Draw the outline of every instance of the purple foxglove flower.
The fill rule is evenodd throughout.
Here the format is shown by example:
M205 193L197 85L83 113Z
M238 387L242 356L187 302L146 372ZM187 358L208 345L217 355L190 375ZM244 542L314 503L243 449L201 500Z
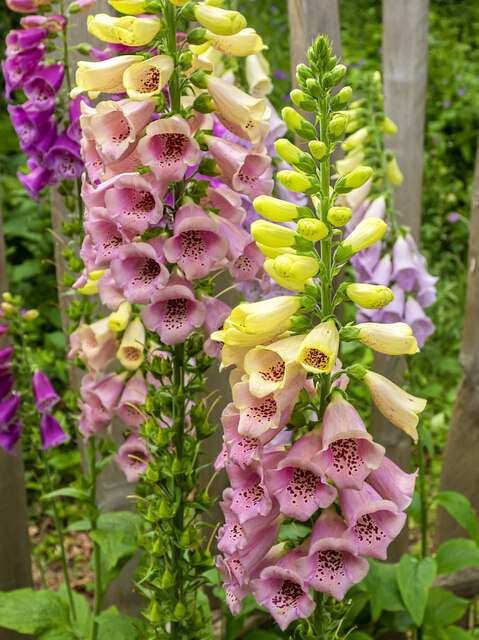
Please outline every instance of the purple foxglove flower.
M81 409L81 414L79 424L79 430L86 440L91 436L104 430L109 426L113 416L113 409L119 398L123 388L124 374L119 376L112 373L106 376L98 382L92 374L85 375L82 381L81 393L84 403L80 400L78 404Z
M20 401L20 395L16 394L12 394L6 399L0 402L0 430L7 426L9 422L11 422L16 414L19 407Z
M196 300L193 289L188 281L178 276L172 275L167 286L163 289L157 291L151 303L141 310L141 317L144 324L149 330L157 332L164 344L177 344L185 341L194 330L203 325L206 315L206 309L203 303Z
M68 440L68 436L64 431L57 419L50 414L44 414L40 421L40 432L42 443L42 449L45 450L59 445Z
M19 180L27 190L30 196L35 202L39 202L38 196L41 190L45 188L48 184L53 184L56 180L54 171L37 166L27 175L17 172L17 176Z
M331 505L336 498L337 492L335 488L327 483L324 473L320 466L313 461L313 457L321 445L320 433L313 431L301 437L296 441L283 459L278 462L276 469L266 471L266 482L269 492L279 500L281 514L303 522L310 518L319 508L325 508Z
M390 254L385 254L377 264L374 268L371 274L370 283L379 285L388 286L391 280L392 272L392 263Z
M391 288L395 298L384 308L380 309L379 318L379 322L386 323L404 322L404 311L405 295L403 290L399 285L395 284Z
M352 216L350 220L347 224L345 228L345 232L344 237L348 236L364 218L370 203L369 199L366 199L357 207L352 211Z
M0 338L1 338L7 333L8 329L7 325L1 324L0 325Z
M173 237L167 239L164 244L164 253L167 260L178 265L184 272L187 280L198 279L208 276L214 265L225 257L228 251L228 240L219 233L220 229L219 222L192 201L179 208L175 217Z
M70 124L66 131L71 140L80 145L82 134L80 121L81 113L81 108L82 102L91 107L89 100L84 95L80 95L70 100L69 113Z
M400 533L406 521L406 514L398 512L396 504L389 500L383 500L375 490L365 482L361 490L343 489L339 491L339 502L348 527L347 533L348 537L356 542L359 554L383 560L387 559L387 548L392 540Z
M23 151L35 146L37 150L43 151L47 151L56 138L57 132L57 125L54 117L50 117L42 111L35 111L29 108L29 102L22 105L9 105L8 109L12 123L19 138L20 144Z
M96 249L92 244L90 236L88 234L84 237L79 253L81 258L85 266L86 272L89 273L96 270L97 268L95 260L96 260ZM88 213L86 210L85 215L85 219L88 219Z
M251 586L256 602L266 608L271 614L283 632L291 622L299 618L308 618L317 606L309 593L310 585L306 582L296 569L296 563L304 552L300 547L292 550L282 557L276 565L265 568L260 574L260 578L252 581Z
M132 304L146 304L151 301L157 291L162 289L166 286L170 274L165 265L165 260L163 252L163 239L155 238L146 242L137 242L124 245L118 251L115 259L111 261L110 270L116 284L122 288L124 297Z
M73 179L79 177L84 170L84 163L81 157L79 146L69 138L65 131L58 136L45 157L45 165L52 169L64 179Z
M138 142L138 152L142 165L150 167L158 179L176 182L183 180L187 166L193 166L197 164L199 157L199 146L196 140L192 137L190 128L187 122L176 116L167 119L157 120L149 124L146 129L146 135Z
M8 424L6 427L0 428L0 447L13 455L17 454L12 450L20 438L23 426L21 420L15 420Z
M386 211L386 205L385 196L381 195L371 201L365 212L364 218L370 217L374 217L384 219Z
M56 101L56 95L63 81L65 71L63 64L59 63L49 66L37 72L25 83L24 88L25 95L31 103L33 107L39 111L45 111L51 113L55 107Z
M119 307L121 303L125 301L123 290L114 280L109 269L107 269L102 277L97 281L98 293L101 302L111 311L116 311Z
M138 431L140 426L145 420L141 413L136 408L144 405L148 391L148 387L141 371L137 371L131 379L126 383L115 412L123 421L128 428L133 430Z
M113 459L115 463L124 473L128 482L137 482L142 474L146 472L148 461L152 460L147 449L141 438L136 434L131 434L127 439L125 443L118 448L118 453Z
M418 301L412 297L408 297L405 306L405 322L410 325L414 336L416 338L419 348L422 348L427 338L435 332L435 326L430 319L424 312Z
M8 395L12 391L14 380L12 374L7 371L0 371L0 401Z
M388 458L384 457L380 466L376 469L372 470L368 478L368 482L379 494L383 499L393 501L397 506L398 510L403 511L410 505L414 491L416 478L418 471L411 474L407 474Z
M34 27L25 29L11 30L6 37L6 55L9 57L20 52L38 47L46 38L48 35L48 29L41 27Z
M434 303L436 299L436 285L438 278L428 273L425 267L419 269L418 275L416 281L416 291L418 291L417 298L420 305L425 308Z
M418 271L418 266L412 255L408 242L404 237L399 236L396 241L393 248L393 268L392 279L396 281L399 287L405 291L411 291L414 287Z
M12 346L8 346L10 347L5 347L1 349L0 350L0 365L7 364L10 359L12 355L14 352L14 347ZM1 325L4 326L6 325Z
M38 3L33 0L6 0L6 4L10 10L21 13L36 13L38 10Z
M372 437L367 431L359 415L353 406L343 398L342 393L333 393L331 401L326 409L323 419L322 448L320 452L313 455L312 460L335 484L339 488L361 489L364 481L372 469L376 468L380 465L385 453L384 447L371 441Z
M4 66L9 82L17 88L23 85L35 72L39 71L43 68L40 62L46 50L45 45L42 44L32 49L22 51L6 59Z
M376 243L354 255L351 259L351 263L357 273L357 277L361 282L372 283L372 278L381 256L382 245L381 241Z
M59 402L60 398L55 391L48 377L44 373L39 370L35 370L33 377L32 384L36 407L40 413L44 413L48 412Z
M297 560L296 565L298 572L308 584L312 585L315 590L324 593L328 593L338 601L342 600L347 590L364 579L370 567L366 559L357 557L356 544L345 536L347 526L332 507L324 511L313 527L309 548L308 555Z

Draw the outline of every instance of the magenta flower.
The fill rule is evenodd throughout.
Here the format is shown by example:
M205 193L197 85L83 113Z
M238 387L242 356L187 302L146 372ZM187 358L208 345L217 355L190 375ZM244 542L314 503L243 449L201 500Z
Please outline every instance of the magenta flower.
M55 391L48 377L44 373L39 370L36 370L33 375L32 384L36 408L41 414L48 412L59 402L60 398Z
M53 112L56 102L56 95L62 84L65 71L62 63L56 63L36 72L25 84L23 88L27 98L30 102L32 107L39 111Z
M163 242L161 238L155 238L146 242L131 243L120 247L110 266L112 276L118 286L122 288L124 296L131 304L146 304L153 299L155 293L165 287L169 278L169 272L165 265L165 259L163 253Z
M123 421L128 428L137 431L145 419L142 414L137 408L144 405L148 391L148 386L141 371L137 371L131 379L126 383L115 412Z
M209 274L215 264L226 256L228 249L228 240L219 234L219 223L199 206L189 201L176 212L174 226L174 235L166 240L164 246L165 257L169 262L176 263L184 272L188 280L203 278Z
M54 171L39 166L31 167L29 162L29 168L31 168L31 173L27 175L17 172L17 177L26 189L33 200L39 203L38 195L40 191L50 184L51 184L54 177Z
M220 168L222 180L229 186L237 192L246 194L251 200L261 195L272 195L273 185L271 159L267 153L266 147L262 144L255 144L249 149L224 139L207 135L206 140L210 152Z
M3 427L0 427L0 447L13 455L17 453L12 450L20 438L23 427L21 420L16 420L11 422L7 425Z
M4 429L11 422L15 416L18 410L20 403L20 395L16 394L12 394L6 399L0 402L0 429Z
M296 569L296 563L302 554L302 550L298 548L292 550L282 557L276 565L265 568L260 574L260 578L252 581L251 586L256 601L270 612L280 628L284 631L291 622L299 618L308 618L317 606L309 593L310 585L306 582Z
M401 469L391 460L385 456L380 466L376 469L372 470L368 478L368 482L378 493L383 499L393 501L397 506L398 510L403 511L410 505L414 491L416 477L418 472L408 474Z
M125 443L118 448L118 453L113 459L115 463L124 473L128 482L137 482L142 474L146 471L148 462L152 458L143 442L137 434L131 434L127 439Z
M12 374L7 370L3 371L0 366L0 401L8 395L12 391L14 380Z
M14 352L14 347L12 346L8 346L10 347L5 347L1 349L0 350L0 365L2 365L7 364L11 357ZM2 336L6 331L2 330ZM0 325L3 327L6 325Z
M21 17L20 24L26 29L30 29L39 27L46 28L51 33L59 33L64 30L67 22L65 17L58 15L45 16L35 15L28 16Z
M344 535L348 527L338 515L333 507L324 511L313 527L307 556L298 559L296 563L297 570L307 583L312 585L315 590L323 593L327 593L339 601L343 599L347 590L364 579L370 568L367 560L357 557L356 545Z
M266 482L269 492L279 500L281 513L288 517L294 518L303 522L307 520L320 508L325 508L331 505L336 498L337 492L335 488L327 483L324 473L320 465L314 462L314 455L320 447L321 439L319 432L313 431L301 437L296 441L283 459L279 461L275 469L266 471Z
M194 330L203 325L206 315L206 308L200 301L196 300L193 289L188 281L178 276L172 275L167 286L163 289L156 292L150 304L141 310L141 317L144 324L149 330L157 332L164 344L177 344L185 341Z
M78 144L69 137L65 130L56 139L45 156L44 162L50 168L61 178L66 180L78 178L84 170L84 163L81 157Z
M48 29L40 25L37 25L31 28L11 30L7 35L5 40L6 44L6 55L10 57L23 51L36 48L48 37Z
M387 548L392 540L400 533L406 521L406 514L398 512L396 504L389 500L383 500L375 490L365 482L361 490L343 489L339 491L339 502L348 527L347 536L356 542L359 554L383 560L387 558Z
M371 441L372 437L367 431L359 415L353 406L345 400L341 393L333 393L332 398L324 414L322 432L322 450L313 457L313 461L335 484L339 488L361 489L364 481L372 469L376 468L380 465L385 453L384 447Z
M42 442L42 449L45 450L59 445L68 440L68 436L64 431L56 418L50 414L47 413L42 416L40 422L40 434Z
M19 139L21 149L26 152L30 148L34 147L37 152L46 152L50 147L57 136L57 128L56 119L41 111L35 111L29 108L29 103L24 103L24 105L9 105L8 110L11 120Z
M197 164L199 157L199 143L192 137L188 122L178 117L174 116L167 119L156 120L147 126L145 135L138 144L138 153L141 160L140 164L150 167L157 178L161 180L176 182L183 180L187 166L193 166Z

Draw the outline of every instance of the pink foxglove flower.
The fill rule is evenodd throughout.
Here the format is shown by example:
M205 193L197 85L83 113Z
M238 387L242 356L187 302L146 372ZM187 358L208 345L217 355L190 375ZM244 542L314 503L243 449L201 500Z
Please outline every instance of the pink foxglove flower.
M366 559L358 557L355 543L345 535L347 527L343 520L338 516L333 507L324 511L314 525L311 536L308 555L299 559L296 563L297 570L307 583L312 585L315 590L324 593L328 593L337 600L342 600L347 590L357 583L361 582L368 572L369 565Z
M397 506L398 510L403 511L410 505L414 491L417 472L409 474L400 469L392 460L385 456L381 464L377 469L373 469L368 477L368 482L377 492L383 499L393 501Z
M128 482L137 482L141 474L146 472L147 467L147 463L151 460L151 456L141 438L136 434L131 434L127 439L125 443L118 448L118 453L113 459L115 463L124 473Z
M119 249L133 238L133 233L119 228L116 223L106 218L108 214L107 209L97 208L90 210L84 224L86 230L89 234L96 252L96 258L95 263L97 267L108 267L113 259L117 256Z
M78 353L80 358L90 370L98 372L104 369L108 363L114 358L119 346L117 341L115 332L108 328L108 318L104 318L89 325L83 324L70 335L70 351L67 357L72 358Z
M220 186L215 188L209 187L206 192L206 199L201 203L206 206L219 209L219 216L241 226L247 213L242 206L242 197L234 191L223 186Z
M206 316L205 306L200 301L196 300L193 289L188 281L178 276L171 276L168 285L163 289L156 292L151 303L142 309L141 316L145 325L149 330L157 332L164 344L177 344L185 341L192 332L203 324Z
M387 548L392 540L400 533L406 521L406 513L399 513L397 505L389 500L383 500L379 494L365 482L361 490L343 489L339 491L339 502L348 527L348 536L356 542L359 554L383 560L387 558Z
M164 252L167 260L178 265L184 272L188 280L203 278L208 275L216 263L223 259L226 255L228 250L228 240L220 235L220 227L218 221L193 202L189 202L176 211L174 226L174 236L166 240L164 246Z
M138 408L145 404L146 397L148 392L148 387L141 371L137 371L131 379L126 383L121 396L118 402L118 406L115 410L116 415L120 417L128 428L137 431L141 425L145 420L141 412Z
M360 489L371 470L376 468L381 464L385 451L384 447L371 441L372 437L367 431L359 415L353 406L344 399L341 393L333 393L331 401L326 409L323 419L322 450L314 456L313 460L334 483L339 488Z
M106 269L102 277L97 282L98 292L101 302L112 312L117 311L121 303L125 301L123 290L115 281L112 276L110 269Z

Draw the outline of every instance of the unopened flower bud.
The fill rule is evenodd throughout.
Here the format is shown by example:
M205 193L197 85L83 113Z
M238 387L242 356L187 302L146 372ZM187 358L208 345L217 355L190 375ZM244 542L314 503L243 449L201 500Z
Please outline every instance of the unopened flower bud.
M315 127L299 114L291 107L285 107L282 111L283 120L290 130L294 131L297 135L304 139L309 140L316 139L317 135Z
M394 185L398 186L402 184L403 180L403 175L398 165L396 158L393 156L388 159L387 164L387 177L389 181Z
M257 220L251 224L251 234L256 241L262 244L277 247L287 247L295 245L296 234L292 229L263 220Z
M131 306L129 302L125 301L120 304L116 312L112 312L108 318L107 324L108 328L115 332L119 332L124 330L128 324L131 314Z
M331 120L328 125L328 134L331 139L336 140L340 138L344 132L346 128L348 120L347 117L341 114L339 114L334 116Z
M31 310L27 310L23 315L23 318L25 322L32 322L36 320L39 316L39 314L38 310L34 309L29 309Z
M334 206L329 209L327 214L327 218L330 223L336 227L341 227L347 224L351 218L352 212L350 208L341 206Z
M232 11L209 5L202 3L197 3L194 8L194 14L197 21L204 27L214 34L225 36L230 36L238 33L247 26L246 20L242 14L236 11Z
M396 134L398 130L397 126L389 117L385 116L384 121L383 119L382 127L385 133L392 135Z
M306 155L298 147L293 144L288 140L284 138L281 138L275 141L274 145L277 152L282 159L291 164L294 164L299 161L301 155Z
M8 302L3 302L0 306L3 310L4 311L6 316L12 316L16 313L16 309L15 306Z
M303 238L314 242L323 240L328 234L329 230L326 224L322 221L315 218L303 218L298 222L297 231Z
M339 246L334 257L336 262L340 263L345 261L355 254L377 242L385 233L387 229L387 225L381 218L369 217L362 220L352 232Z
M302 91L298 89L294 89L290 94L292 102L302 110L311 112L316 110L316 102L309 96Z
M176 619L181 619L185 617L187 613L187 611L185 605L181 602L183 601L179 600L176 605L174 611L174 615Z
M336 65L332 71L332 86L335 86L340 83L342 79L346 73L347 69L345 65L339 64L340 65Z
M314 181L304 174L289 170L278 171L277 177L281 184L287 189L293 192L314 193L318 190L319 186Z
M348 174L338 179L335 185L335 191L338 193L347 193L364 185L370 178L372 174L372 167L363 166L358 167Z
M345 139L341 146L343 150L348 151L359 145L363 143L368 136L368 130L366 126L364 126L353 133Z
M321 141L316 140L312 140L309 144L309 149L311 153L316 160L321 161L326 158L327 152L327 148L325 143Z
M321 96L323 91L323 90L319 81L314 78L310 78L306 80L306 86L308 91L312 96L317 98Z
M296 73L298 81L302 81L304 83L306 82L308 78L314 78L314 74L309 67L302 63L297 65L296 69Z
M352 94L352 88L349 86L345 86L334 96L331 98L330 105L333 110L341 109L345 107L348 103L351 98Z
M12 303L13 301L13 297L10 292L4 292L2 295L4 301L7 302Z
M257 213L266 219L277 222L282 222L291 221L299 217L308 217L313 216L313 212L306 207L299 207L290 202L269 196L261 195L254 199L253 205Z
M376 309L386 307L394 298L394 294L388 287L381 285L377 285L358 283L353 283L345 286L345 291L348 298L362 308L371 309Z

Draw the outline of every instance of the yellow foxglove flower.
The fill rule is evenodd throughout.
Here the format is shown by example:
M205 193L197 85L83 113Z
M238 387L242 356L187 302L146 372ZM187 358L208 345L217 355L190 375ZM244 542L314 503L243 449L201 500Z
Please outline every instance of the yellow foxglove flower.
M123 74L123 83L127 92L129 97L134 100L141 100L149 98L156 94L158 94L167 83L174 69L174 63L171 57L164 55L159 55L141 62L136 63L128 67Z
M336 361L339 348L339 333L333 320L328 320L318 325L309 333L306 336L301 344L297 358L298 363L301 364L306 371L316 373L330 373Z
M290 202L279 199L270 196L260 195L253 202L253 206L258 214L267 219L272 221L281 222L291 221L299 217L300 214L299 207ZM313 215L311 211L311 216Z
M242 138L247 139L254 143L259 142L266 133L261 126L261 119L267 115L267 106L264 99L254 98L226 81L208 74L205 78L208 91L213 100L218 117L222 123L228 130Z
M151 18L137 18L133 16L124 16L120 18L113 17L106 14L96 14L98 15L88 17L88 31L101 40L107 42L117 44L123 44L129 46L143 46L149 43L153 39L160 29L160 23L157 19Z
M271 299L253 303L242 303L234 308L228 320L242 327L246 333L258 333L276 330L279 325L288 320L298 311L301 306L301 302L299 297L287 296L279 296Z
M274 145L277 153L279 154L282 159L291 164L299 162L302 156L309 157L303 151L293 144L288 140L284 138L280 138L275 141Z
M415 443L418 441L417 426L419 420L418 416L424 409L427 403L425 399L413 396L405 391L383 376L368 370L363 379L368 389L375 404L381 413L396 426L403 430L412 438Z
M403 175L401 171L397 162L396 158L392 157L387 162L387 178L393 185L398 186L402 184L403 180Z
M394 294L388 287L381 285L375 285L359 283L353 283L346 286L346 294L350 300L354 302L361 307L369 309L375 309L387 306L394 298Z
M365 157L365 154L362 148L358 147L356 152L348 154L345 158L336 161L335 165L337 170L338 174L342 176L346 175L351 172L359 166L363 161Z
M251 234L256 241L267 246L278 247L289 247L294 246L297 236L297 235L292 229L263 220L257 220L251 224Z
M253 97L262 98L273 91L273 84L270 75L270 65L261 52L257 52L246 57L246 77L250 93Z
M343 186L349 189L357 189L365 185L372 176L372 168L365 166L359 166L353 170L341 179Z
M225 36L230 36L236 34L246 27L246 20L243 15L236 11L232 11L209 5L202 3L197 3L194 8L194 13L197 21L206 29L215 34Z
M125 55L98 62L79 61L77 66L76 77L76 82L77 86L72 90L70 95L73 98L85 91L97 95L102 92L109 93L121 93L125 92L125 88L123 84L123 76L124 72L128 67L142 59L139 55Z
M367 127L362 127L357 130L345 139L341 146L343 150L348 151L361 144L365 141L368 136L368 131Z
M145 329L140 318L136 317L128 326L121 341L120 347L117 353L117 357L123 366L129 370L135 370L141 365L144 360L145 336Z
M277 173L277 177L281 184L288 190L296 193L301 192L305 193L315 188L315 183L307 176L305 174L290 170L282 170Z
M339 246L335 254L335 258L336 262L344 262L352 256L362 250L370 246L382 238L387 229L387 225L381 218L369 217L362 220L351 233Z
M176 6L183 6L187 4L190 0L169 0L171 4L173 4Z
M352 212L349 207L339 206L333 206L328 210L327 217L328 221L332 224L337 227L341 227L347 224L351 218Z
M399 322L390 324L374 323L359 323L352 328L359 330L358 339L364 344L374 350L383 354L394 355L413 354L417 352L418 348L416 339L412 334L412 328L406 323Z
M300 345L304 339L304 335L295 335L273 342L270 346L259 345L247 353L244 360L244 370L249 376L249 386L250 392L254 397L262 398L279 389L283 388L288 382L302 371L302 367L296 361Z
M228 36L217 35L207 31L206 36L210 45L218 51L226 55L238 57L245 57L257 54L266 48L261 38L253 28L247 28L234 35Z
M83 295L93 295L98 293L98 285L97 280L95 280L91 278L89 278L84 286L80 288L78 288L78 292Z
M319 269L319 264L315 257L301 255L285 254L273 259L267 259L264 264L263 267L273 280L288 290L303 292L306 284L311 282L311 278L317 274Z
M385 133L392 135L396 134L398 130L397 126L390 118L386 116L383 122L382 127Z
M329 231L328 226L320 220L315 218L303 218L298 222L297 231L301 237L314 242L323 240L328 235Z
M224 357L224 367L233 362L227 363L226 348L243 348L247 347L249 349L260 344L268 343L273 341L281 334L289 328L291 323L289 321L285 321L277 326L274 330L266 331L262 333L247 333L242 326L226 321L222 331L217 331L211 334L211 339L224 343L223 351Z
M143 13L146 6L145 0L108 0L109 3L114 9L123 14L136 15Z
M117 332L124 331L127 326L131 316L131 305L128 301L123 301L119 306L118 310L111 313L108 319L107 325L110 330Z
M258 248L266 257L274 259L285 254L297 255L297 251L291 247L283 246L278 247L264 244L256 241L256 245Z

